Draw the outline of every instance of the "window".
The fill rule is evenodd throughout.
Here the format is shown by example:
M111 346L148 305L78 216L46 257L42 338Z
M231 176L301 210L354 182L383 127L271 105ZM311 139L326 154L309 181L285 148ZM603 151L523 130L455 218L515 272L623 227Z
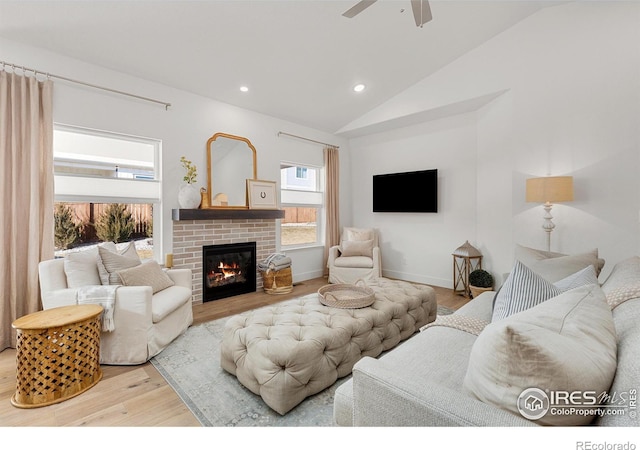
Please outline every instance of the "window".
M280 230L280 241L281 247L296 247L316 245L321 243L321 222L323 203L323 193L320 178L321 168L292 163L281 163L281 205L286 217L281 221Z
M155 140L75 127L56 125L54 129L54 169L56 181L56 198L81 197L115 197L121 199L128 199L159 200L160 190L158 165L160 142Z
M138 252L144 259L153 255L153 234L159 235L159 227L153 228L154 216L161 223L159 202L160 196L159 167L160 141L156 140L56 124L54 130L55 215L56 255L90 246L105 240L122 241L135 241ZM105 224L113 230L104 229Z
M301 179L307 179L307 168L305 167L296 167L296 178Z

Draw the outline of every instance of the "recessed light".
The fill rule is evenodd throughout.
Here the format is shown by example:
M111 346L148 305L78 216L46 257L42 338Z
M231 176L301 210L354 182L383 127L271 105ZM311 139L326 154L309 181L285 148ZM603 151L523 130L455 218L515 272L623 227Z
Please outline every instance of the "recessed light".
M365 89L365 85L363 84L358 84L354 86L353 89L356 92L361 92Z
M241 86L240 89L241 92L248 92L249 90L250 89L246 86Z

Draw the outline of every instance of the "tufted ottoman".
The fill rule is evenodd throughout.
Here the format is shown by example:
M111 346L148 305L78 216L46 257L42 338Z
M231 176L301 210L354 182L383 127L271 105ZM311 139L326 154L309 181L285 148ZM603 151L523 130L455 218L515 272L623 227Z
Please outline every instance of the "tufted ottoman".
M375 357L413 335L422 326L435 320L437 312L436 295L431 287L381 278L366 283L375 293L375 301L370 307L359 309L342 309L323 306L315 293L231 317L226 323L221 348L221 368L235 375L242 384L254 393L260 395L266 404L283 416L307 397L321 391L335 383L338 378L349 375L355 363L364 356Z

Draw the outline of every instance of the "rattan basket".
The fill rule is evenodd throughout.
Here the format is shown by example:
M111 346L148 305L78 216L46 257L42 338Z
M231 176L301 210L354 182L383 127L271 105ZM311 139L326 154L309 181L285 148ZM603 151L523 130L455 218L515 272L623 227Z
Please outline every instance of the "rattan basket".
M373 290L365 286L361 286L357 284L331 284L323 286L318 290L319 300L323 305L337 308L352 309L368 307L375 302L375 294Z
M278 271L270 270L262 272L263 286L266 293L271 294L284 294L289 293L293 290L292 277L292 272L290 267Z

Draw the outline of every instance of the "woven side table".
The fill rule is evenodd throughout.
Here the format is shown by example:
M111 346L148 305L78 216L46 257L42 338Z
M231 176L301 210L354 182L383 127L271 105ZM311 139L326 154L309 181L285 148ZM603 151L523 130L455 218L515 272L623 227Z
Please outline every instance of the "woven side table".
M103 377L99 362L100 328L100 315L103 309L100 305L73 305L40 311L17 319L11 324L17 331L16 357L17 361L17 382L16 391L10 400L13 405L20 408L32 408L50 405L66 400L80 394L95 385Z

